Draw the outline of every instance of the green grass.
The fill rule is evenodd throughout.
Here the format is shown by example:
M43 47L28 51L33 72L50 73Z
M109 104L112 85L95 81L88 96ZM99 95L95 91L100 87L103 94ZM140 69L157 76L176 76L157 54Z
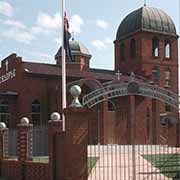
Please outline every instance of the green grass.
M180 171L180 154L155 154L151 155L143 155L143 157L147 160L152 163L152 165L159 169L161 173L170 178L172 178L176 175L177 171Z
M33 157L33 162L46 163L50 162L49 161L49 158L46 156L42 156L38 157Z
M88 176L90 174L92 170L99 158L97 157L88 157Z

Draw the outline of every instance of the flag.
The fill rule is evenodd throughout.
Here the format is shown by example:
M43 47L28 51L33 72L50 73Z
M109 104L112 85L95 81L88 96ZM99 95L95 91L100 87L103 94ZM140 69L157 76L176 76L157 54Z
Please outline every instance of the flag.
M68 56L68 61L72 61L72 56L71 49L69 41L70 41L71 35L69 31L69 24L68 19L66 15L66 11L64 14L64 48L66 52L67 58Z

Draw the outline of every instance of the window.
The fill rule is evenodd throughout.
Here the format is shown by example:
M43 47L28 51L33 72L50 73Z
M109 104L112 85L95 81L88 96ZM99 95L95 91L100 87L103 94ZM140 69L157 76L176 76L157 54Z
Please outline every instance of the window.
M125 62L125 44L123 42L120 46L120 60L121 62Z
M158 57L159 55L159 42L157 38L154 38L152 41L152 53L153 57Z
M32 103L32 123L35 127L40 126L41 122L41 111L40 102L38 100L34 100Z
M0 122L4 122L5 123L7 127L9 127L10 115L8 102L6 101L4 101L0 103Z
M136 42L133 38L130 43L130 57L132 58L136 57Z
M171 73L170 69L166 69L168 70L165 70L165 87L170 87L171 85Z
M171 45L169 41L166 41L165 44L165 50L164 48L165 52L165 57L166 59L170 59L171 57Z
M171 106L169 104L165 103L165 111L167 112L171 112Z
M159 80L159 72L158 67L154 66L152 70L152 80L156 82Z

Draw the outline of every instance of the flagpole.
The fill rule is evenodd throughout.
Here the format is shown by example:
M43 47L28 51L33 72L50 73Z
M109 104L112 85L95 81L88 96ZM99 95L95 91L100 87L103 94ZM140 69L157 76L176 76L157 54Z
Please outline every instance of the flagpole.
M62 109L63 111L66 107L66 64L65 60L66 58L66 54L64 46L64 20L65 4L65 0L62 0L62 62L61 60L62 64L61 68L62 70ZM65 131L65 117L63 112L62 115L62 130Z

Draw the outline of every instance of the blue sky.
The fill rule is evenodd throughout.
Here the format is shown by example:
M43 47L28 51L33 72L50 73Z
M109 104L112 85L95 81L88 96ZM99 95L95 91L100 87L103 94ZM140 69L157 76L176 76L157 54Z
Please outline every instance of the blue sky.
M29 61L49 63L55 63L54 56L61 43L61 0L32 0L28 1L22 0L0 0L0 48L1 46L0 55L0 59L2 59L10 54L14 52L21 56L24 60ZM91 67L99 68L112 69L114 68L114 50L113 41L115 40L116 32L120 23L125 16L132 11L142 6L143 6L143 0L128 0L124 1L120 0L92 0L88 1L84 0L66 0L66 5L67 13L70 23L71 31L73 31L75 39L81 41L89 50L92 55L91 63ZM168 13L175 22L178 34L179 34L179 0L147 0L147 5L159 8Z

